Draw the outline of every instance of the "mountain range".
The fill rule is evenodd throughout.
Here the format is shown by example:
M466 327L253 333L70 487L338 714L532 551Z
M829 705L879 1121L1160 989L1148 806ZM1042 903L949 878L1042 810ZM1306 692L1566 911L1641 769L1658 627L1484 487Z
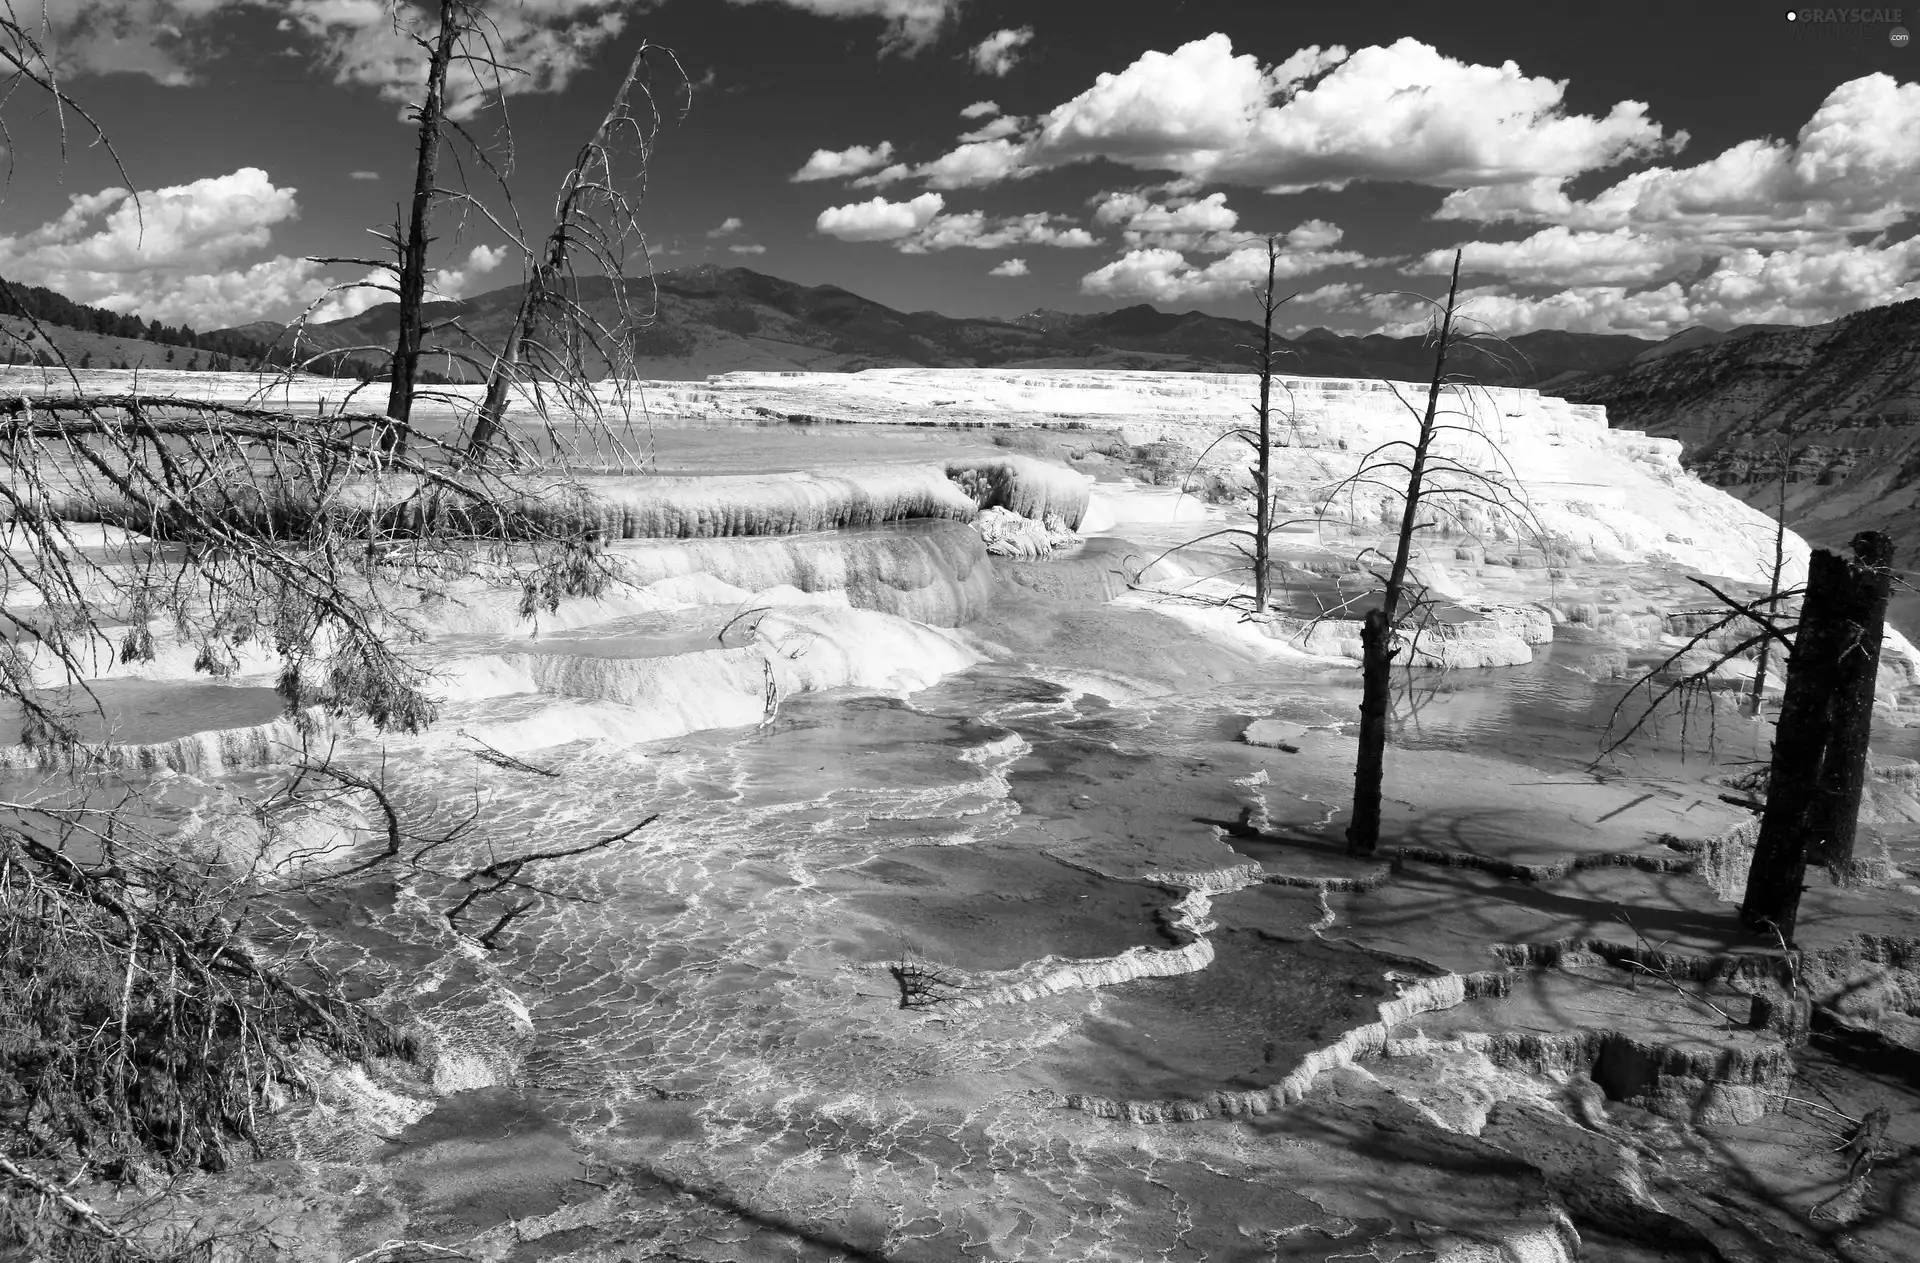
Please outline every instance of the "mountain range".
M1549 387L1571 401L1606 405L1610 424L1677 438L1684 444L1683 460L1699 477L1770 513L1777 511L1784 490L1786 522L1816 545L1842 550L1858 530L1883 530L1893 536L1905 586L1896 585L1893 620L1905 629L1920 625L1920 595L1912 587L1920 561L1920 300L1911 300L1810 327L1754 326L1729 331L1687 330L1629 361Z
M634 293L634 305L655 315L635 339L642 376L686 380L732 370L844 371L897 366L1151 369L1165 371L1251 371L1251 348L1262 336L1258 324L1191 311L1173 314L1145 305L1092 314L1039 310L1011 319L957 318L930 311L904 313L832 285L806 286L746 269L701 266L660 273ZM1636 337L1540 331L1511 339L1513 354L1461 364L1491 385L1538 385L1616 366L1656 345ZM1302 375L1424 377L1431 372L1431 352L1420 337L1347 336L1316 328L1292 338L1275 338L1283 371ZM499 345L516 314L522 290L516 285L456 301L429 304L429 322L456 321L484 344ZM391 342L397 307L384 303L350 319L307 326L302 344L321 351ZM608 281L583 280L580 300L604 322L612 325L615 306ZM285 338L285 326L263 321L223 332L266 345ZM476 371L443 357L427 366L456 379L474 379Z

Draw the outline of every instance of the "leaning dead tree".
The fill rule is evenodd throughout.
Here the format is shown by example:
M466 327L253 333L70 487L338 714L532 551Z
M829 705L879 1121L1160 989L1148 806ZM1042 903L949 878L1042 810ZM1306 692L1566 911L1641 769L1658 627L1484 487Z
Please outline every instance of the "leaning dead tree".
M618 403L635 377L633 334L649 317L635 308L624 279L630 242L646 250L638 221L638 200L644 193L644 176L661 121L653 94L642 79L651 59L662 57L679 69L671 52L645 42L637 50L605 116L564 178L556 198L553 229L537 247L515 238L525 262L526 279L522 300L488 374L486 393L474 420L466 454L475 462L488 459L513 394L539 398L554 391L568 412L595 416L603 406L599 393L579 386L602 376L612 381ZM589 282L602 286L610 318L599 318L583 292ZM623 157L638 175L639 187L630 193L621 179Z

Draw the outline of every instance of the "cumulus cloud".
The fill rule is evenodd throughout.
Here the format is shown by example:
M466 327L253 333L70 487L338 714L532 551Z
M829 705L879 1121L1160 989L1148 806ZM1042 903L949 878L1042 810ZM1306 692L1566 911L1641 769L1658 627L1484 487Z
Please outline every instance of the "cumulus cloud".
M999 178L1100 158L1140 170L1168 171L1203 183L1243 185L1281 191L1343 187L1357 180L1405 181L1445 188L1504 185L1545 177L1558 179L1678 148L1685 133L1669 138L1639 102L1621 101L1600 117L1568 112L1564 103L1565 82L1525 75L1512 61L1494 67L1459 61L1413 38L1358 50L1310 46L1269 67L1250 54L1234 55L1230 38L1218 33L1167 52L1148 51L1121 72L1099 74L1094 85L1042 116L1029 136L999 164Z
M816 219L816 231L849 242L889 241L904 238L925 227L944 207L944 198L939 194L930 192L901 203L890 202L878 195L865 202L852 203L823 210Z
M1365 292L1365 287L1353 282L1334 282L1300 293L1294 302L1316 304L1337 309L1348 307Z
M1501 287L1476 291L1483 317L1513 332L1534 328L1613 329L1660 336L1691 324L1807 323L1914 296L1918 246L1888 242L1888 231L1920 214L1920 86L1875 73L1835 86L1791 140L1752 138L1689 166L1657 165L1628 175L1581 200L1569 195L1564 178L1546 175L1517 185L1465 187L1445 197L1436 219L1547 225L1516 241L1463 243L1463 269L1517 285L1554 288L1546 295L1515 294ZM1451 263L1451 249L1416 259L1408 271L1438 272Z
M1239 215L1226 205L1226 195L1220 191L1201 199L1179 198L1164 202L1152 202L1144 191L1123 191L1103 194L1098 201L1094 216L1096 224L1121 227L1123 238L1130 247L1160 247L1177 251L1196 250L1219 253L1245 244L1245 234L1234 233Z
M1683 242L1622 228L1611 232L1575 231L1557 225L1520 240L1503 242L1469 242L1460 247L1463 274L1494 274L1520 285L1574 286L1578 285L1643 284L1665 274L1670 274L1699 261L1699 251ZM1455 251L1451 248L1430 251L1406 270L1446 276L1450 272Z
M1267 254L1264 245L1242 247L1202 267L1196 267L1178 250L1157 246L1132 248L1121 258L1081 277L1081 292L1111 298L1145 299L1152 302L1213 301L1244 296L1251 287L1264 285L1267 275ZM1289 250L1280 255L1275 270L1275 279L1291 279L1339 266L1367 262L1362 253L1324 248L1337 243L1340 230L1315 219L1294 229L1302 241L1324 243L1296 248L1289 233Z
M260 168L244 167L228 174L141 192L137 197L122 187L71 196L65 212L30 232L0 237L0 275L54 289L81 302L208 330L269 317L287 319L318 303L315 319L338 319L390 298L391 275L374 271L363 280L389 288L343 288L317 263L284 255L248 260L271 246L275 230L299 218L295 188L278 185ZM428 279L429 293L436 298L461 297L509 256L508 248L475 245L457 265L437 269Z
M708 231L706 235L711 239L721 239L732 235L740 231L743 227L743 221L738 217L727 217L715 228Z
M1729 327L1750 323L1818 324L1864 308L1920 297L1920 237L1892 245L1864 244L1831 249L1738 250L1714 260L1696 276L1637 290L1625 285L1578 286L1539 296L1515 294L1497 286L1465 291L1467 313L1496 331L1510 335L1538 329L1631 333L1657 339L1694 325ZM1377 296L1365 306L1382 323L1380 332L1403 334L1425 328L1425 313L1392 296Z
M1037 245L1071 249L1095 247L1099 241L1083 228L1072 225L1067 217L1039 212L1016 216L991 217L979 212L937 215L916 233L899 241L896 247L904 253L925 253L957 248L984 249L1001 249L1025 245Z
M1688 167L1657 166L1626 176L1588 199L1575 201L1564 192L1564 180L1546 176L1514 189L1466 188L1444 198L1436 218L1480 221L1549 223L1597 231L1656 228L1666 233L1726 244L1803 244L1813 236L1836 241L1848 233L1883 230L1920 213L1920 83L1902 84L1878 72L1844 83L1832 90L1792 141L1761 139L1739 142L1712 158Z
M337 82L370 86L394 102L406 103L417 97L425 66L423 50L394 25L421 33L436 29L438 5L428 0L179 0L33 0L31 19L46 5L49 52L55 67L65 75L137 73L169 86L194 82L197 70L225 46L213 24L242 10L263 9L281 14L280 30L306 36L310 54L331 70ZM458 119L472 115L491 93L561 92L604 46L624 34L629 16L656 7L657 0L514 0L486 6L491 23L485 53L526 73L498 77L478 64L456 63L449 71L450 112ZM882 53L912 54L935 41L956 14L961 0L729 0L733 5L774 4L832 19L880 19Z
M1026 261L1021 258L1009 258L996 265L988 271L988 275L994 277L1016 278L1029 275L1030 270Z
M991 185L1011 177L1018 178L1032 173L1036 169L1023 162L1024 146L1005 138L967 142L937 159L914 168L913 173L933 188L950 190Z
M828 18L882 18L885 24L881 40L881 54L896 53L909 56L935 42L960 8L961 0L728 0L735 5L777 3Z
M973 103L963 108L960 112L961 117L970 120L996 115L1001 111L998 104L991 100L981 100Z
M903 253L926 253L958 248L1000 249L1024 245L1041 245L1068 248L1086 248L1099 244L1085 229L1072 225L1068 217L1043 213L997 217L978 212L944 213L944 198L938 193L924 193L906 202L891 202L878 196L867 201L829 208L817 216L816 227L819 232L850 242L887 241Z
M1027 121L1019 116L1002 116L995 118L979 128L961 134L960 141L966 143L1004 139L1019 135Z
M790 182L809 182L858 176L885 166L891 161L893 150L891 142L884 141L873 147L855 145L839 151L816 149L803 166L790 177Z
M321 284L318 298L306 298L306 318L311 323L318 324L352 318L380 303L396 301L392 274L381 270L367 272L358 282Z
M482 244L472 247L462 267L437 269L428 277L428 295L433 300L450 300L469 296L476 281L497 269L509 254L507 246L493 247Z
M272 227L297 217L296 189L275 186L265 171L247 166L232 173L141 193L137 203L128 189L116 188L70 197L68 209L60 217L24 235L0 237L0 260L5 260L8 276L21 277L27 267L46 275L63 274L82 275L212 267L269 244Z
M850 181L851 187L884 187L910 177L913 173L913 168L905 164L892 164L870 174Z
M1018 28L1005 28L997 30L975 45L970 52L971 62L978 73L998 77L1006 76L1022 58L1022 52L1035 36L1031 25Z
M0 273L17 281L47 286L79 301L126 313L209 328L245 322L269 312L291 313L323 295L328 285L317 264L283 255L237 267L237 261L270 245L273 228L298 216L294 188L276 186L263 170L243 167L233 173L140 193L138 210L128 189L114 188L70 197L66 212L29 233L0 237Z

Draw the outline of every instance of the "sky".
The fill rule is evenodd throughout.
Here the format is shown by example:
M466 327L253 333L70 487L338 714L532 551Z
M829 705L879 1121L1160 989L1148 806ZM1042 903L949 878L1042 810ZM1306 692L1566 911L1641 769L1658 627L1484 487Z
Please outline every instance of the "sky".
M462 168L478 208L441 214L433 291L454 298L518 282L523 254L503 226L543 236L559 178L599 121L640 42L658 45L647 81L663 119L647 168L640 223L654 267L743 266L805 284L834 284L899 309L1002 318L1039 308L1096 312L1135 304L1249 317L1268 234L1281 240L1282 329L1412 332L1459 250L1472 314L1505 335L1546 328L1663 337L1695 324L1816 323L1920 293L1920 51L1892 31L1920 25L1920 9L1796 9L1760 2L1299 4L1257 0L485 0L498 58L523 72L504 79L512 158L498 145L503 109L472 73L455 77L454 114L505 173L512 201L472 158ZM410 189L416 139L403 114L420 89L419 56L393 24L428 22L413 0L11 0L70 95L108 135L117 162L70 112L62 121L24 91L4 102L9 178L0 206L0 275L117 310L208 329L268 319L340 317L381 299L365 268L309 260L374 253Z

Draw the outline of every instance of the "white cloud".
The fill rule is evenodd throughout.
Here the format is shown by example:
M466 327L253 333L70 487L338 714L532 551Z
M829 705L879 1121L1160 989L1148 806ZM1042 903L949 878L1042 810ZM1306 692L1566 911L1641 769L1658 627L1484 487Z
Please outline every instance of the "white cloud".
M1141 170L1166 170L1203 183L1244 185L1282 191L1342 187L1356 180L1405 181L1447 188L1517 183L1541 177L1563 178L1678 147L1685 134L1668 139L1639 102L1622 101L1600 117L1567 112L1564 82L1525 75L1512 61L1493 67L1462 62L1412 38L1351 53L1344 47L1302 49L1278 64L1263 67L1252 54L1235 55L1227 35L1215 34L1168 52L1148 51L1121 72L1100 74L1093 86L1042 116L1032 136L999 163L999 178L1100 158Z
M1022 50L1033 40L1034 32L1030 25L1017 28L1005 28L995 31L973 47L970 53L972 64L979 73L999 77L1007 75L1022 58Z
M311 308L305 313L309 323L318 324L351 318L378 304L396 300L391 273L377 270L366 273L358 282L322 286L321 295L306 298L306 304Z
M728 247L730 252L740 255L760 255L766 253L767 247L761 244L735 244Z
M187 323L204 330L269 318L288 319L316 303L322 304L318 319L336 319L392 297L383 290L348 290L328 297L336 283L319 263L283 255L246 261L272 244L274 230L299 218L295 188L278 186L259 168L245 167L228 174L142 192L137 199L120 187L72 196L63 215L28 233L0 237L0 276L51 288L78 301L169 323ZM438 269L428 280L434 298L459 297L509 256L507 248L477 245L455 266ZM386 273L372 273L367 279L391 283Z
M981 127L961 134L959 140L964 143L971 143L1009 138L1018 135L1024 128L1026 120L1018 116L1001 116L993 119Z
M1324 250L1338 243L1344 237L1344 231L1326 220L1313 219L1302 222L1284 236L1289 247L1295 250L1306 251Z
M1355 282L1334 282L1300 293L1294 301L1300 303L1311 303L1338 309L1350 306L1356 298L1364 293L1365 287Z
M988 276L1011 278L1024 277L1029 275L1030 270L1026 261L1021 258L1009 258L996 265L988 272Z
M1268 259L1264 245L1242 247L1200 268L1191 264L1180 251L1161 247L1132 248L1120 259L1082 277L1082 293L1113 298L1138 298L1156 302L1214 301L1245 296L1251 288L1265 286ZM1367 262L1363 254L1310 247L1290 249L1279 256L1275 270L1276 280L1305 276L1336 266ZM1301 225L1303 241L1326 241L1329 226L1318 220ZM1338 240L1338 229L1332 229L1334 242Z
M1461 248L1463 274L1492 274L1521 285L1584 286L1622 284L1639 285L1699 261L1700 251L1679 241L1620 228L1612 232L1575 231L1557 225L1520 240L1504 242L1466 242ZM1451 271L1454 248L1431 251L1406 269L1410 272L1446 275Z
M483 244L474 246L462 267L436 269L428 279L428 295L431 300L448 300L468 297L471 292L470 286L481 277L493 272L508 257L509 251L506 246L492 247Z
M981 100L973 103L963 108L960 112L961 117L970 120L996 115L1001 111L998 104L991 100Z
M1063 248L1091 248L1099 243L1086 229L1070 225L1066 217L1039 212L1005 217L990 217L978 211L936 216L916 233L899 241L896 247L904 253L925 253L957 248L984 249L1001 249L1024 245L1036 245Z
M893 203L878 195L865 202L852 203L823 210L816 219L816 231L851 243L894 240L906 237L927 225L944 207L944 199L939 193L924 193L906 202Z
M1177 251L1196 250L1223 252L1245 244L1245 234L1234 234L1239 215L1226 205L1226 195L1220 191L1201 199L1176 199L1155 204L1140 190L1104 194L1095 211L1095 223L1122 226L1124 241L1131 247L1161 247Z
M1920 298L1920 237L1890 246L1861 245L1830 249L1739 250L1716 260L1703 275L1636 291L1624 285L1577 286L1542 296L1518 295L1493 287L1464 291L1466 313L1495 331L1511 335L1536 329L1631 333L1658 339L1698 323L1725 328L1750 323L1810 324L1824 322L1867 307ZM1425 313L1393 296L1377 296L1366 304L1368 312L1384 322L1380 331L1401 334L1425 328Z
M964 143L938 159L915 168L913 173L933 188L950 190L990 185L1010 177L1018 178L1030 174L1035 169L1023 165L1022 156L1024 147L1004 138Z
M380 179L380 174L374 171L366 170L354 170L349 173L349 178L356 181L374 181Z
M905 202L890 202L879 195L867 201L829 208L818 216L815 227L822 233L849 242L887 241L903 253L927 253L959 248L1000 249L1029 244L1066 248L1086 248L1099 244L1092 235L1066 217L1042 212L994 218L978 211L945 214L942 194L929 192Z
M438 5L428 0L32 0L20 7L22 19L37 28L42 3L46 5L52 61L63 75L138 73L169 86L195 82L197 69L229 45L214 24L243 10L264 9L281 15L278 29L306 36L310 52L339 82L374 87L384 98L404 104L417 97L424 74L424 52L394 24L416 31L436 30ZM495 88L509 94L561 91L604 47L625 32L629 16L656 7L658 0L504 0L486 5L485 53L525 73L503 76L469 63L456 63L449 71L450 112L456 119L471 116ZM935 41L957 12L961 0L729 0L736 5L772 3L833 19L877 18L882 21L881 51L911 54Z
M892 164L870 174L850 181L850 187L884 187L910 177L913 173L913 168L904 164Z
M66 213L26 235L0 237L0 274L23 280L30 269L43 275L113 274L211 267L268 245L273 227L297 217L296 189L275 186L265 171L248 166L230 174L144 192L136 202L126 189L110 188L96 194L71 196Z
M1466 188L1447 196L1435 217L1443 219L1551 223L1587 230L1646 229L1727 245L1803 244L1814 237L1836 242L1849 232L1882 230L1920 213L1920 83L1900 84L1886 74L1872 74L1834 87L1792 142L1761 139L1742 141L1712 158L1689 167L1656 166L1630 175L1581 202L1568 197L1559 178L1546 177L1515 189Z
M1920 248L1909 241L1888 246L1884 232L1920 214L1920 86L1875 73L1835 86L1792 140L1750 139L1689 167L1655 166L1626 176L1582 200L1570 197L1560 177L1545 176L1518 186L1464 188L1445 197L1435 218L1548 225L1520 241L1464 243L1464 268L1518 284L1556 287L1545 297L1491 289L1475 291L1488 318L1513 332L1532 328L1611 329L1661 336L1692 324L1807 323L1914 296ZM1452 252L1436 250L1408 270L1437 272Z
M933 43L959 10L962 0L771 0L821 17L837 19L877 17L886 22L881 41L881 52L911 55ZM769 0L729 0L736 5L763 3Z
M707 237L711 239L721 239L732 235L740 231L743 227L743 221L738 217L727 217L721 224L707 232Z
M855 145L839 151L816 149L804 165L789 178L790 182L809 182L855 176L886 166L893 156L892 143L884 141L874 147Z

